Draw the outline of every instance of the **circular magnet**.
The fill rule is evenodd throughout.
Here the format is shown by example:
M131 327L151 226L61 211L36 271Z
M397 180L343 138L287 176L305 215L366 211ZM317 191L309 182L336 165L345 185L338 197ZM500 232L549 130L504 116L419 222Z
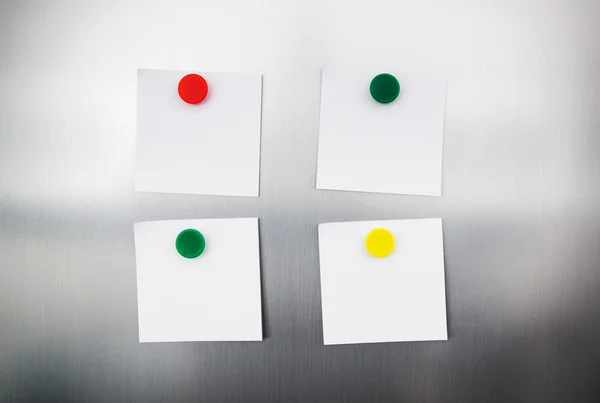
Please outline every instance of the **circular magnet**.
M186 258L191 259L195 258L201 255L204 251L206 246L206 242L204 236L198 231L194 229L185 229L179 233L176 239L175 245L178 252L181 256Z
M397 79L392 75L387 73L383 73L378 75L373 78L370 84L370 93L374 100L380 103L386 104L392 102L398 98L400 91L400 85Z
M201 76L197 74L188 74L181 79L178 86L178 92L181 99L185 102L189 104L197 104L203 101L206 97L208 93L208 85L205 79Z
M395 240L393 234L389 230L382 228L375 228L368 233L365 241L365 245L368 253L375 257L380 258L385 257L392 253L394 249L395 244Z

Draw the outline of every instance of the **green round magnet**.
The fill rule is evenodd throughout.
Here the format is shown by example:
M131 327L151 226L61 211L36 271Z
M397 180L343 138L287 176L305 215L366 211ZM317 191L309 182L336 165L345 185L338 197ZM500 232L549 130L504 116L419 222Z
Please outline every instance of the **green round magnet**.
M186 258L191 259L195 258L199 256L203 253L205 249L206 243L204 236L198 231L194 229L185 229L179 233L176 239L175 245L178 252L181 256Z
M398 98L400 91L400 85L397 79L392 75L387 73L383 73L378 75L373 78L370 84L370 93L374 100L380 103L386 104L392 102Z

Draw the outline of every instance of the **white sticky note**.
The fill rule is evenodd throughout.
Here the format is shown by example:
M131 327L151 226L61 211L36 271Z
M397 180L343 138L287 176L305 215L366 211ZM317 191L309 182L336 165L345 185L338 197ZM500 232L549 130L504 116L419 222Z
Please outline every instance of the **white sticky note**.
M137 270L139 332L139 342L214 341L262 341L261 288L260 283L258 218L241 218L237 219L218 219L141 222L134 225ZM175 244L178 233L189 228L199 230L203 235L207 244L204 251L198 258L190 259L182 257L177 251Z
M318 154L317 189L323 189L417 195L441 196L442 180L442 158L446 81L444 75L428 74L406 74L389 70L398 80L401 88L399 98L388 104L377 103L370 95L369 88L372 78L382 72L376 71L333 70L324 68L322 75L321 109Z
M261 117L262 76L258 74L240 73L197 73L204 77L208 85L208 96L199 104L188 104L179 97L178 88L179 82L184 76L193 72L154 70L138 70L138 98L135 191L257 197L259 193L260 135Z
M442 223L441 219L419 219L331 223L319 225L319 245L324 345L406 341L447 340ZM393 234L396 246L391 254L382 258L373 257L366 251L365 238L373 228L385 228Z

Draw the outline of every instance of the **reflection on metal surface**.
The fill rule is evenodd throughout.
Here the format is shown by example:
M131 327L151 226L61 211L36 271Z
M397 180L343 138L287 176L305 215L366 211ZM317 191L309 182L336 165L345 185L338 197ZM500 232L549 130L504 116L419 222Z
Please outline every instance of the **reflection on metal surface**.
M155 1L150 5L132 1L83 2L67 0L53 2L8 0L0 3L0 317L0 401L303 401L594 402L600 400L596 379L599 362L596 344L600 335L599 178L600 82L597 78L600 51L599 2L589 0L547 2L521 1L394 3L332 1L264 2ZM436 198L314 190L318 131L320 70L323 65L399 66L409 70L443 70L449 75L444 150L444 197ZM139 67L264 72L261 197L257 199L133 193L133 171L135 131L135 74ZM263 343L214 343L138 344L132 222L140 220L259 216L266 339ZM426 217L443 217L450 341L323 347L316 228L319 222Z

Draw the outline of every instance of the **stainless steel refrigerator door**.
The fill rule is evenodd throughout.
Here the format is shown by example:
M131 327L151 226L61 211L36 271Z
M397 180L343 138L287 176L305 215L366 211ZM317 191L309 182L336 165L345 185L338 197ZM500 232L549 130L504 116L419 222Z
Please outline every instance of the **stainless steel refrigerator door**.
M599 214L600 144L600 3L594 0L380 1L265 1L1 0L0 5L0 401L174 402L598 402L600 357L600 219ZM244 70L264 73L260 199L133 193L137 68ZM443 197L437 198L315 190L321 66L397 67L407 71L445 71L448 77L444 154ZM260 222L265 341L257 343L138 343L135 267L132 222L145 220L259 216ZM324 221L443 217L444 227L449 342L322 346L317 226Z

